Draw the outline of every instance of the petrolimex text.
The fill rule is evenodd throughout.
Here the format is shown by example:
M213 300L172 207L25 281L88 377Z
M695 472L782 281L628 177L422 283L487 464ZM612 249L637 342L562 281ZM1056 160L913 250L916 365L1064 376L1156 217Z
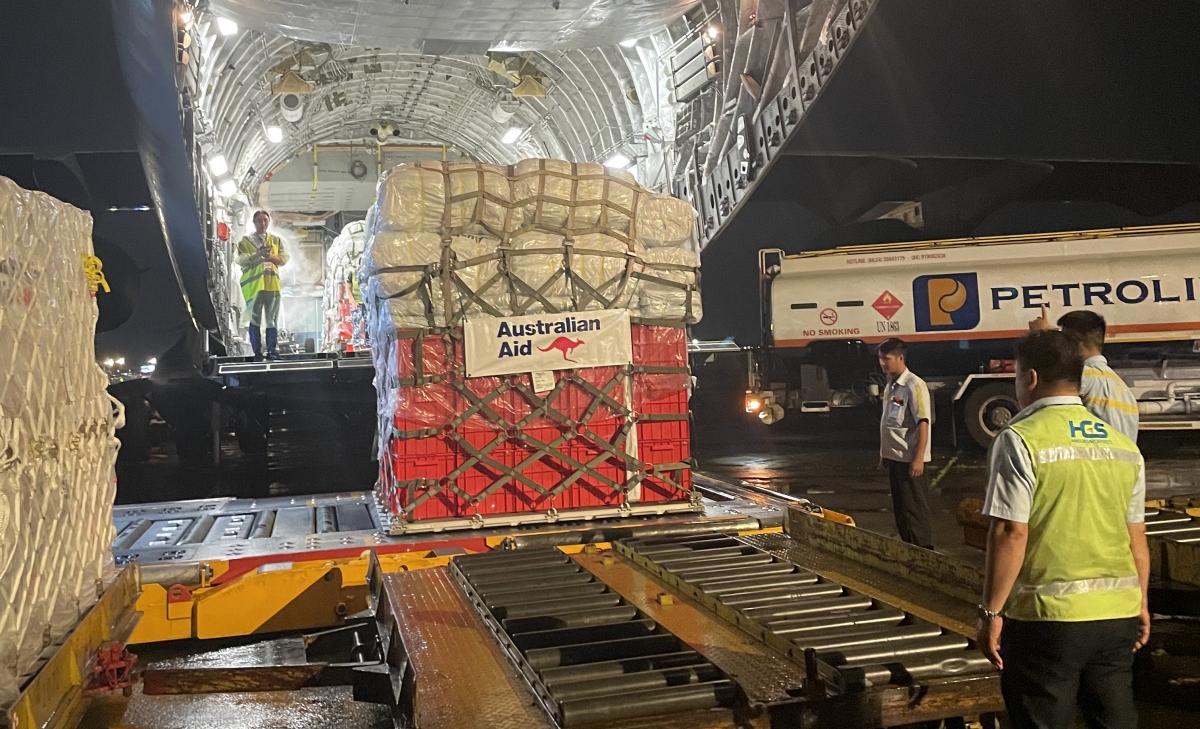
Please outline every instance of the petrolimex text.
M1018 287L991 287L992 310L998 310L1007 302L1015 302L1023 308L1037 309L1044 305L1068 307L1090 307L1103 305L1177 302L1184 301L1195 301L1195 281L1191 277L1173 281L1131 279L1115 284L1104 282L1059 283L1047 285L1033 285Z

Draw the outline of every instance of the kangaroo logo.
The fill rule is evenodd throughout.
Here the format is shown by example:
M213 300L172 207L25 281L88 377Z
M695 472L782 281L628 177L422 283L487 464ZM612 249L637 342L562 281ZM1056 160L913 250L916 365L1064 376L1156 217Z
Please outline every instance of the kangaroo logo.
M555 339L547 348L539 348L539 351L546 352L553 350L560 351L565 361L574 363L578 363L569 357L572 351L585 343L581 340L572 340L566 337L560 336Z

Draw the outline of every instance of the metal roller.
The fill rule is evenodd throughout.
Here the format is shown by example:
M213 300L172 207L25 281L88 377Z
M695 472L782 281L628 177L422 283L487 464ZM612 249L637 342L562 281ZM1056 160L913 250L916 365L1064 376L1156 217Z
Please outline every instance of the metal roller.
M520 602L527 602L537 599L555 599L567 597L577 597L590 594L600 594L609 590L605 584L597 581L573 584L561 585L539 590L509 590L479 593L489 608L499 605Z
M613 592L599 595L591 595L583 597L521 603L499 607L493 610L495 617L500 620L516 618L553 615L573 612L577 610L607 607L614 607L621 602L621 597Z
M811 648L821 652L836 650L847 650L864 646L888 645L901 642L942 636L942 628L933 624L892 627L875 630L835 635L812 636L808 639L792 641L799 647L807 649Z
M722 559L729 557L746 556L757 554L757 550L748 546L735 546L701 550L690 550L684 553L672 553L653 560L657 565L669 569L673 565L686 562L693 563Z
M779 635L788 636L798 640L800 635L819 634L832 630L865 626L896 626L905 620L906 614L901 610L889 607L884 607L876 610L861 609L857 611L841 613L833 616L817 616L769 621L764 624L766 628Z
M338 531L338 523L336 510L334 506L324 505L316 507L315 514L315 530L317 534L333 533Z
M529 547L520 549L500 549L484 552L455 556L453 560L455 564L461 566L479 564L490 562L514 560L539 556L556 555L567 556L555 547Z
M939 637L877 645L865 646L835 651L818 653L819 659L835 667L847 664L877 662L892 659L899 659L905 656L931 654L939 652L960 650L968 647L968 639L959 635L944 635Z
M838 672L843 690L860 691L883 685L910 685L913 681L990 672L993 668L990 662L976 650L965 650L958 653L911 656L905 657L903 663L871 664L839 667Z
M620 620L633 620L637 614L637 609L631 605L619 605L615 607L583 610L555 615L508 619L501 621L502 627L509 633L527 632L603 624Z
M815 574L799 571L793 572L762 577L736 578L732 579L706 582L701 588L704 593L718 597L725 595L766 589L818 584L819 578Z
M522 575L520 580L516 579L509 582L490 582L476 588L480 594L491 594L498 591L505 592L556 587L564 587L594 581L595 577L583 570L576 572L562 572L555 575L548 575L543 579Z
M495 558L472 561L462 561L461 557L455 557L455 564L464 575L483 574L490 571L508 569L518 566L524 567L538 565L563 564L570 561L570 556L556 549L549 550L530 550L530 554L503 558Z
M584 681L588 682L603 679L609 679L630 674L696 665L706 663L705 659L693 650L571 666L565 666L545 669L541 674L542 681L552 690L564 684Z
M646 636L655 633L657 625L652 619L642 619L575 628L567 628L535 632L510 634L513 644L522 651L559 646L572 645Z
M668 633L661 634L599 642L534 649L524 652L526 661L535 671L552 667L621 659L677 651L681 646L678 637Z
M806 600L798 600L786 605L763 607L753 607L744 609L742 613L745 617L760 623L786 618L867 608L873 604L872 598L859 595L832 598L817 598Z
M573 700L682 685L688 685L718 680L722 678L719 670L711 664L700 665L634 673L588 681L579 681L562 684L550 690L557 701Z
M546 580L552 580L565 575L570 575L578 572L582 569L577 563L570 563L528 567L516 564L509 569L500 569L482 574L466 575L471 583L479 588L483 588L494 585L536 580L540 577Z
M608 696L559 702L562 726L566 727L684 711L714 708L732 702L736 692L731 681L723 680L716 682L680 686Z
M774 562L769 564L747 565L736 566L689 574L685 580L696 586L703 586L707 583L728 580L736 576L747 578L756 577L756 578L794 573L796 568L788 562Z
M814 585L808 585L791 588L781 588L764 590L757 592L743 592L721 596L720 601L727 606L740 609L762 605L816 597L831 597L843 594L844 587L835 583L821 583Z
M723 570L740 569L745 567L766 565L771 563L775 560L771 555L763 553L733 556L713 559L698 558L681 561L663 566L666 570L683 579L688 579L692 576L703 576Z
M681 554L695 554L722 549L744 547L744 544L732 538L722 536L717 538L689 541L676 541L638 548L639 552L648 558L656 561L662 558L672 557Z

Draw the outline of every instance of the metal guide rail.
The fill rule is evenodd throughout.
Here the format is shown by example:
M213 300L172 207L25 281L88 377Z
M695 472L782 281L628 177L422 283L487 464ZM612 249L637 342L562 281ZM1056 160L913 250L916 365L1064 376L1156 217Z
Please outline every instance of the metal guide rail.
M937 682L951 691L953 678L996 677L994 669L966 637L811 572L727 534L714 532L706 535L623 540L614 544L616 550L669 586L717 613L721 617L806 667L805 696L811 698L858 693L889 686L912 687ZM948 716L965 713L959 705Z
M312 559L333 555L352 556L367 550L402 551L422 545L473 540L480 543L489 537L509 535L529 517L528 513L513 515L511 523L500 523L481 528L453 530L435 534L391 535L372 491L303 496L248 499L219 498L114 507L115 537L112 551L118 565L136 561L142 565L221 561L281 559ZM716 519L756 520L764 528L782 524L783 509L751 493L738 491L719 500L703 499L701 512L609 521L598 519L589 522L592 530L604 531L606 523L636 527L658 524L665 528ZM563 520L554 531L580 529L578 525ZM545 514L537 514L543 526L551 526Z
M455 557L450 570L549 714L564 728L643 717L732 707L738 694L733 682L718 668L558 549L544 548Z
M1200 544L1200 519L1184 511L1163 510L1147 508L1145 514L1147 536L1185 544Z

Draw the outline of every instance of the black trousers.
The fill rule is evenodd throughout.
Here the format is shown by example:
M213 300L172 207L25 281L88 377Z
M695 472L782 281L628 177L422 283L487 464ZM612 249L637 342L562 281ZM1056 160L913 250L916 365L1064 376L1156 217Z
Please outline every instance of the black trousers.
M926 474L914 479L909 473L909 463L885 459L889 473L889 481L895 519L900 538L905 542L933 550L932 527L932 518L927 499L928 479Z
M1078 706L1088 727L1095 729L1136 729L1137 719L1132 683L1133 650L1138 634L1138 619L1124 619L1078 622L1034 622L1005 619L1001 636L1001 654L1004 665L1001 677L1002 690L1012 729L1069 729L1073 726Z

